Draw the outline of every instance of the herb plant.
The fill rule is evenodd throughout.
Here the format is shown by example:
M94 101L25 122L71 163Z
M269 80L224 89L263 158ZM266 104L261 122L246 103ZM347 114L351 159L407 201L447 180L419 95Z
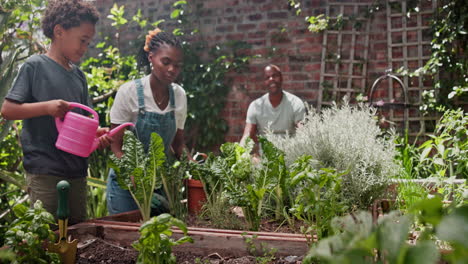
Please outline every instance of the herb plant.
M13 210L18 219L13 221L5 235L5 245L9 247L16 255L15 260L11 263L60 263L59 258L57 254L46 251L43 246L45 241L54 241L56 235L51 230L49 225L55 223L54 217L42 207L42 203L39 199L34 205L33 208L29 208L21 204L16 205Z
M115 169L119 186L124 189L129 190L141 213L144 223L150 219L151 205L154 189L161 187L162 181L159 173L164 170L163 164L165 160L164 147L161 137L156 133L152 133L150 142L147 153L145 151L143 145L132 132L126 131L124 135L122 151L123 150L124 154L120 159L113 155L111 156L112 166Z
M396 154L394 141L391 137L387 138L377 125L374 118L375 110L364 105L352 106L345 102L342 106L335 105L318 113L311 108L305 117L303 126L297 128L295 136L280 137L270 133L266 134L267 139L273 143L276 147L285 152L285 158L286 164L290 165L301 156L310 155L324 167L334 168L338 171L347 171L348 173L342 176L342 193L349 206L356 206L360 208L366 208L376 199L384 193L390 178L394 177L400 173L400 167L393 159Z
M193 243L193 239L187 235L188 230L184 223L168 214L163 214L152 218L147 222L143 223L139 230L140 234L139 240L132 245L139 253L137 263L145 264L149 263L168 264L176 263L176 259L172 252L172 246L179 245L188 242ZM170 237L174 234L170 227L174 226L178 228L185 234L180 238L176 240Z

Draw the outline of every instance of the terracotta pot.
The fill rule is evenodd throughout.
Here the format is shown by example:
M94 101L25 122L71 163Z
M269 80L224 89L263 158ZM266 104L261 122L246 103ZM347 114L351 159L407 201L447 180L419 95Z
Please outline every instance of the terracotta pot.
M188 179L187 182L187 194L188 206L188 210L190 214L196 214L200 212L203 205L206 200L206 196L205 191L204 191L202 182L200 180Z

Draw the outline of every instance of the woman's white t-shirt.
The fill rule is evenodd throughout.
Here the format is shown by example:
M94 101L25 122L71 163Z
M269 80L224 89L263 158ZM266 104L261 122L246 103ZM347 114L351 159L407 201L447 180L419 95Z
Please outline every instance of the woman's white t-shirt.
M112 124L121 124L127 122L136 123L139 111L138 98L135 81L131 81L122 85L117 92L113 105L110 111L110 120ZM172 87L174 91L175 107L175 116L176 128L183 130L187 114L187 101L185 91L182 87L172 82ZM150 74L142 78L143 89L144 91L145 111L161 114L167 113L173 110L169 102L166 108L162 110L159 108L154 100L150 85L149 78Z

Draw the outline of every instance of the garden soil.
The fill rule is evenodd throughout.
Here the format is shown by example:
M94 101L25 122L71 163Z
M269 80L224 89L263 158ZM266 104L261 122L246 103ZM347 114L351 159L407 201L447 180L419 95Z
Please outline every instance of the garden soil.
M136 263L138 252L131 247L122 247L111 243L99 238L88 239L86 245L80 245L77 251L76 264L107 263L130 264ZM173 252L176 257L177 263L206 263L241 264L265 262L266 263L285 264L302 263L302 256L292 256L265 261L266 256L246 256L235 258L227 256L223 256L215 252L214 252L207 256L194 254L186 252ZM277 224L265 221L262 221L261 227L261 231L272 232L284 232L295 233L291 230L286 226L278 226ZM189 226L208 227L209 223L204 222L192 216L187 221Z
M98 238L97 238L87 245L78 249L77 251L76 264L88 264L107 263L130 264L136 263L138 252L132 248L127 248L114 245ZM211 263L242 264L259 263L260 258L252 256L245 256L237 258L226 258L216 253L213 253L208 256L195 255L190 253L182 252L175 252L177 263ZM296 263L301 263L302 257L294 257L290 257L282 258L269 261L267 263L285 264Z

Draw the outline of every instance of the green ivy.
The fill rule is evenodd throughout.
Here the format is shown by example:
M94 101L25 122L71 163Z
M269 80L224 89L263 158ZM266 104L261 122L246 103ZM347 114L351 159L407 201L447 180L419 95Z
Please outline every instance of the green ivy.
M243 56L238 52L249 47L245 42L234 41L212 47L209 52L210 60L203 60L200 55L209 47L206 43L198 42L192 44L188 43L184 43L184 50L185 56L182 77L182 83L187 94L188 100L188 115L186 127L187 143L189 148L201 151L207 151L224 142L224 136L228 129L228 123L220 116L230 90L227 78L228 73L232 71L240 71L246 67L251 56Z
M456 105L456 100L465 101L468 99L468 57L466 53L468 45L468 38L467 34L468 26L468 6L465 0L441 0L435 18L432 22L433 38L431 42L432 52L431 57L424 67L416 71L416 73L424 73L435 77L440 72L440 78L435 81L433 89L427 91L423 94L425 102L421 110L437 109L442 112L446 107L451 108Z

